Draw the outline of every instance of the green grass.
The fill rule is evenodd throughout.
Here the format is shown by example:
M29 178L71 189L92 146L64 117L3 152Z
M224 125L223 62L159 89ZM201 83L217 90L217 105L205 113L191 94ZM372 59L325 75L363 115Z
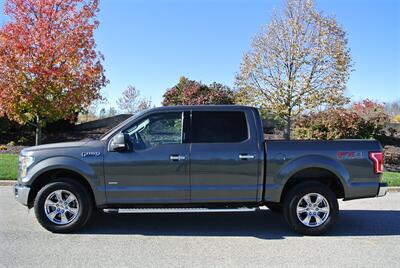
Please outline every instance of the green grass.
M18 164L18 155L16 154L0 154L0 179L5 180L16 180L17 176ZM390 187L391 186L400 186L400 172L384 172L383 181L388 183Z
M389 186L400 186L400 172L384 172L383 181L388 183Z
M18 155L16 154L0 154L0 179L5 180L16 180L17 178L18 164Z

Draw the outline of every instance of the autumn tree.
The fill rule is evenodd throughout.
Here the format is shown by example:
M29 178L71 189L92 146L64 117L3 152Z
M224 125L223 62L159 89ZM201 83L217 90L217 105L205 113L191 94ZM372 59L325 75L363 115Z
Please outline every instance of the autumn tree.
M117 100L117 104L120 109L127 112L127 113L134 114L140 111L147 109L151 107L151 100L149 100L145 98L141 98L140 95L140 91L130 84L122 93L122 97L121 97Z
M275 12L271 20L254 39L252 43L252 49L244 56L239 73L236 78L236 84L239 90L237 97L238 103L255 105L263 109L271 111L285 120L285 126L284 135L286 139L290 139L291 122L294 117L306 111L311 112L319 107L328 106L339 106L349 101L344 95L351 66L351 59L344 30L333 17L324 16L321 12L316 10L311 0L286 0L283 12L279 14Z
M191 105L214 104L234 104L234 96L232 91L226 86L215 82L209 85L201 84L203 83L188 79L185 77L181 77L177 85L167 90L164 95L163 106L174 105Z
M98 0L49 0L43 1L21 0L5 0L4 14L10 18L0 30L0 113L6 114L10 118L23 124L28 123L35 125L36 129L36 144L41 143L41 131L47 122L69 117L74 115L84 107L88 107L92 101L101 98L100 90L106 83L102 62L103 58L101 54L95 50L96 46L93 34L99 23L96 19Z

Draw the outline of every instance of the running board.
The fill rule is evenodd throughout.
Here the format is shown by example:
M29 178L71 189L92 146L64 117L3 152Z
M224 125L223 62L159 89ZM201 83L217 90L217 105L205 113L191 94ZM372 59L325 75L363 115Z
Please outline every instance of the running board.
M204 212L202 213L224 212L250 212L255 211L259 208L252 208L243 207L239 208L218 209L202 208L107 208L102 210L106 213L199 213Z

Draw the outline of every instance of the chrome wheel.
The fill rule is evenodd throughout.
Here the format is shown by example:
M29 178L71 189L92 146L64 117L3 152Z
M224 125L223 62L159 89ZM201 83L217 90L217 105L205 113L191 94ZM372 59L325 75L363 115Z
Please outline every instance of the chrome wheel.
M330 211L329 203L326 198L322 195L318 193L308 193L301 198L298 203L296 208L297 216L301 223L308 227L317 227L323 224L327 219L329 215Z
M47 217L50 221L56 224L63 225L70 223L77 217L79 210L79 203L75 195L69 191L65 190L56 190L48 195L44 203L44 210Z

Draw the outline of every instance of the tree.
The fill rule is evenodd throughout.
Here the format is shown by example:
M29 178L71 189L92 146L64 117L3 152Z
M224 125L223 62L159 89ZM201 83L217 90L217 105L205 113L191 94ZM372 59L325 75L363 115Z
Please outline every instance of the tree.
M123 91L122 96L117 100L117 104L120 109L126 111L127 113L134 114L139 111L144 110L150 108L151 104L151 100L145 99L147 98L140 98L140 91L135 88L134 86L130 85Z
M311 112L322 106L339 106L348 102L344 94L351 67L351 59L344 30L338 24L334 18L325 16L314 8L312 1L308 0L287 0L284 12L280 15L274 13L271 20L254 39L252 43L252 49L244 57L240 68L240 72L236 77L236 85L239 90L239 103L254 105L273 112L278 116L285 119L285 128L284 135L286 139L290 139L291 122L294 117L299 115L306 111Z
M106 110L103 106L103 108L101 108L99 114L99 118L101 119L105 117L106 117Z
M164 95L163 106L174 105L191 105L214 104L234 104L234 96L232 91L226 86L215 82L207 86L199 82L189 79L185 77L181 77L177 85L167 90Z
M151 108L152 104L151 100L143 99L139 102L138 107L138 111L146 110Z
M20 0L5 0L5 13L10 19L0 30L0 112L22 124L29 123L36 127L36 145L41 143L41 131L46 123L73 116L84 107L88 107L92 101L101 98L100 89L107 83L102 64L103 57L100 53L95 51L96 46L93 34L99 23L96 19L98 0L50 0L42 1Z
M385 104L385 110L394 122L396 122L395 117L399 115L400 115L400 100L394 100L396 101L392 101Z
M114 107L110 107L108 113L108 115L109 117L117 115L117 111Z

